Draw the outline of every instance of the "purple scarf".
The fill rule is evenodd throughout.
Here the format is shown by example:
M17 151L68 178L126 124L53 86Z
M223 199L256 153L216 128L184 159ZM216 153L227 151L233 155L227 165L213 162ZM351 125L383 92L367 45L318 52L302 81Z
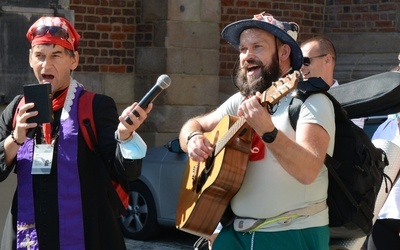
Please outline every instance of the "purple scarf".
M73 80L70 86L61 116L58 146L57 168L58 172L58 193L60 250L83 250L85 249L80 181L77 161L77 157L78 141L77 143L79 125L78 120L78 99L84 87L77 85L76 81ZM31 174L33 158L33 150L34 146L33 139L28 138L23 146L20 147L17 156L18 203L17 234L17 249L23 249L38 250L39 247L35 225L35 219L32 176Z

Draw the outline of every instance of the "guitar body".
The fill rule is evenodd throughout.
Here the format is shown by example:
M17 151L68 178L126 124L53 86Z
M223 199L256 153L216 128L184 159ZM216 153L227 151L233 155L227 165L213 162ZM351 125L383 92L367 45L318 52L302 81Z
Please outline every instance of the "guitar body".
M252 134L252 129L244 122L238 130L220 151L206 162L195 162L190 159L185 170L182 182L181 191L178 204L176 222L177 228L190 233L208 238L217 226L230 202L239 189L243 180L246 169L251 146ZM239 118L232 116L225 116L213 131L205 134L207 138L211 143L220 139L235 122Z

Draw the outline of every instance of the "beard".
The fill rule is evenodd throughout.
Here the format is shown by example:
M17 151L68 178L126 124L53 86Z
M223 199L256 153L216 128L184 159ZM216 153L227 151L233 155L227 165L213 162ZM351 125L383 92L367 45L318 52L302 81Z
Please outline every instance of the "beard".
M262 93L269 88L272 84L272 82L277 81L281 75L281 70L280 70L278 61L276 57L274 57L272 62L270 66L263 65L262 61L256 60L250 60L246 62L242 68L238 68L237 72L236 81L236 85L243 96L250 96L255 95L257 91ZM246 64L255 64L262 68L262 72L261 76L255 79L248 79L246 73Z

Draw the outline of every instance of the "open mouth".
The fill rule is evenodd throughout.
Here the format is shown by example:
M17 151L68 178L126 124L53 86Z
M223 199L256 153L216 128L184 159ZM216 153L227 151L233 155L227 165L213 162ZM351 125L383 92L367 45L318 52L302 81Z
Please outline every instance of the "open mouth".
M254 65L255 66L251 66L247 68L248 73L249 72L253 72L260 68L260 66Z
M53 75L46 74L42 74L42 77L44 81L50 81L55 78L54 77Z

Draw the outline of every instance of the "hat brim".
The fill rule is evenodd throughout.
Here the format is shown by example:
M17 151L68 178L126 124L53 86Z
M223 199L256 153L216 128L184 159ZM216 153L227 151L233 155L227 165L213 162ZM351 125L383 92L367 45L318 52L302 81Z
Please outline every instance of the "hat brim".
M291 65L294 70L298 70L302 67L303 57L300 47L296 41L288 34L283 30L276 26L271 24L264 21L257 20L251 19L246 19L235 22L225 27L221 33L222 37L230 44L239 51L240 36L243 31L247 29L256 28L264 30L280 39L284 43L289 45L291 49L291 56L290 54L291 61Z

